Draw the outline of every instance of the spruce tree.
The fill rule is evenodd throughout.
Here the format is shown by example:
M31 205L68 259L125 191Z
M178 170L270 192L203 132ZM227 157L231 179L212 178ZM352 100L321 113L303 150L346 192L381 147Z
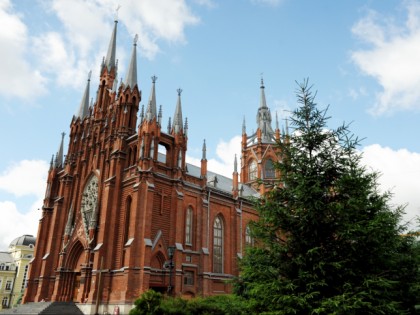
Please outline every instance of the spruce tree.
M413 238L401 236L405 229L400 223L404 207L395 207L390 204L391 193L380 193L378 186L378 174L365 168L361 163L361 155L357 150L359 139L353 135L345 124L335 129L327 129L327 109L319 110L315 101L315 96L306 80L298 85L297 97L298 107L290 117L292 132L278 144L281 148L280 162L276 166L280 174L279 185L256 201L260 219L253 224L252 233L257 241L255 246L249 249L241 262L241 275L236 284L236 293L250 300L254 313L279 314L402 314L414 311L415 300L418 295L419 269L413 249Z

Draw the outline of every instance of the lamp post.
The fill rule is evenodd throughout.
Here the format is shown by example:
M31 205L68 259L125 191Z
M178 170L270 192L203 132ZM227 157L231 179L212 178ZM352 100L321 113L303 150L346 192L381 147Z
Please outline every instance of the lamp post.
M174 267L173 258L176 247L174 246L170 246L168 247L169 265L169 284L167 290L168 295L171 295L172 291L172 270Z

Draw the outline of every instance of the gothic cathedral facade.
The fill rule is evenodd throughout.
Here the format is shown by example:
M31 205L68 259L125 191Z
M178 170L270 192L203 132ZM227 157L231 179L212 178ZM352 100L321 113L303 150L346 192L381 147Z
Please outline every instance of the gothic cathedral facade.
M102 63L96 100L89 103L90 75L78 112L71 121L68 150L64 158L63 138L49 170L45 197L38 229L35 257L31 263L24 302L41 301L76 301L83 305L86 313L98 312L98 305L104 311L116 306L127 312L141 293L149 289L184 297L205 296L231 292L229 280L238 275L238 260L253 241L249 231L249 222L258 218L251 197L258 197L272 184L277 176L274 166L279 157L276 142L281 139L277 121L273 130L270 110L267 106L262 81L260 103L257 114L257 130L248 137L244 121L242 128L242 149L239 173L236 156L232 178L207 170L206 147L204 142L200 168L185 161L188 141L188 123L182 119L181 90L178 90L175 112L166 129L162 127L162 111L156 107L156 77L152 77L152 85L146 109L139 109L142 94L137 82L136 38L124 83L117 81L116 43L117 25L116 21L107 54ZM264 179L264 184L258 183L258 179Z

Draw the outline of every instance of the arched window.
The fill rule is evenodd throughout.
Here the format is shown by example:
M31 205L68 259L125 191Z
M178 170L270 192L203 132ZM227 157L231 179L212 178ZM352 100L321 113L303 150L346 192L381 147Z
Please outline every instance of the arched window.
M89 238L89 229L93 229L96 228L97 218L98 189L98 180L96 176L92 176L87 183L84 189L82 197L81 206L82 221L85 229L86 236Z
M255 160L252 160L250 164L249 165L249 179L250 181L253 180L257 179L257 164Z
M216 273L223 273L223 223L220 217L219 216L215 218L213 228L213 272Z
M245 231L245 240L246 246L253 246L254 244L254 240L251 233L251 229L249 225L247 225Z
M124 244L128 241L129 237L130 226L131 216L131 208L132 200L130 196L129 196L126 201L126 212L125 219Z
M186 211L185 230L185 243L188 245L192 245L192 241L193 223L193 211L191 207L188 207Z
M268 159L265 163L264 168L264 172L265 178L275 178L275 170L273 161L270 159Z

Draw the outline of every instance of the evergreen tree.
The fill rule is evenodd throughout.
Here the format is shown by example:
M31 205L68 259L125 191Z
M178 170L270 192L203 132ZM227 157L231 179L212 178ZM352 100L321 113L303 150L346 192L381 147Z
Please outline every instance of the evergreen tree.
M379 193L378 188L378 174L369 171L361 165L361 156L356 149L360 141L351 134L347 124L333 130L327 129L327 109L319 110L315 102L315 96L306 80L298 85L297 98L299 105L290 118L294 132L280 143L281 149L280 161L276 166L281 174L278 186L261 198L257 203L260 218L253 226L252 232L258 243L255 247L249 248L241 263L241 275L236 284L236 293L252 301L254 313L279 314L401 314L414 311L415 300L418 295L419 269L413 249L413 237L401 237L405 229L400 224L403 208L390 206L390 193Z

